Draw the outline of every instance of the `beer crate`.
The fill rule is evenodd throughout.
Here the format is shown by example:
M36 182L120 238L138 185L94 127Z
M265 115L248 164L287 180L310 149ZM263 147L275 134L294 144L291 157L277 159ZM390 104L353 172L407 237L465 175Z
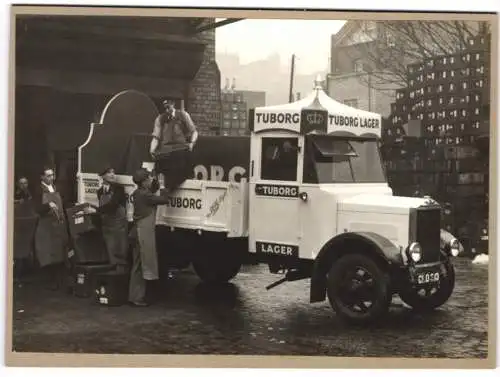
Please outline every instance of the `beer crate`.
M406 172L400 172L394 171L389 175L388 176L388 182L391 187L400 187L405 185L409 183L413 176L413 174Z
M76 297L85 298L90 297L95 289L96 282L95 279L98 273L114 270L115 266L110 264L94 263L81 263L74 266L73 275L74 280L73 289L73 293Z
M471 91L477 91L481 92L486 89L488 88L488 83L485 77L481 77L475 76L477 77L470 78L468 83Z
M419 191L420 191L418 186L413 185L404 185L406 186L394 187L393 190L394 194L397 196L415 197Z
M477 135L482 135L489 134L488 123L490 123L486 121L474 120L470 120L469 122L465 123L465 128L463 132L464 135L472 136Z
M470 62L469 64L473 67L477 67L482 65L487 64L490 59L490 51L486 51L476 50L475 51L469 50L470 56Z
M461 172L479 172L483 170L484 169L484 165L480 160L473 158L465 158L461 159L457 159L453 161L451 161L452 163L452 171L460 173Z
M434 172L437 172L442 173L447 172L451 170L451 166L450 161L442 160L437 160L432 162L434 162Z
M457 198L460 198L470 200L470 198L479 197L484 197L485 193L485 185L470 184L466 185L463 185L448 185L447 188L448 194ZM468 211L470 215L470 208ZM468 206L463 206L466 207Z
M407 88L396 89L395 99L396 97L396 103L401 103L406 104L409 98L409 93L411 91Z
M487 51L491 50L491 35L485 35L484 34L470 38L468 42L467 49L468 50L472 52L477 51Z
M468 144L470 145L463 145L455 147L455 158L458 160L468 159L473 160L477 160L478 158L478 151L476 147L475 149L475 146Z
M443 57L443 65L444 65L452 69L459 69L465 67L467 64L467 59L463 57L467 54L465 53L456 53L458 54L454 54Z
M420 63L412 63L407 66L407 74L409 79L415 78L422 74L424 70L424 64Z
M105 272L96 275L95 295L95 299L98 304L106 306L120 306L126 304L128 300L128 293L130 274L113 271Z
M444 158L444 148L440 146L435 146L428 149L428 151L427 156L429 160L443 160Z

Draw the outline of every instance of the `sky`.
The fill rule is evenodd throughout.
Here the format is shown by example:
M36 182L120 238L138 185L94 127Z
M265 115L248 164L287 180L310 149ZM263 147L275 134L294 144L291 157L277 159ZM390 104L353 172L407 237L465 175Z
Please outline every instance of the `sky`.
M339 31L345 22L344 20L282 20L260 19L246 19L216 29L216 52L239 54L240 62L244 64L265 58L274 53L278 53L281 57L282 62L289 62L292 54L296 54L296 72L306 74L325 70L329 63L331 35Z

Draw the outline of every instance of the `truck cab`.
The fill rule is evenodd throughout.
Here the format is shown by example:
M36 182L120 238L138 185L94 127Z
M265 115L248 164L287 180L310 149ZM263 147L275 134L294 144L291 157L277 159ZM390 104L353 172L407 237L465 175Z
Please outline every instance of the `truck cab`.
M311 277L311 302L323 301L327 295L336 312L348 320L363 322L379 318L387 311L393 295L398 293L405 302L417 309L436 307L444 303L450 296L454 285L454 273L450 257L458 253L459 242L454 238L444 248L440 247L441 207L431 198L414 198L394 196L387 182L379 147L381 131L381 117L377 114L351 108L335 101L326 95L318 81L313 92L302 100L288 104L254 109L251 115L252 123L249 200L249 251L257 255L259 261L267 261L272 272L287 271L288 280Z

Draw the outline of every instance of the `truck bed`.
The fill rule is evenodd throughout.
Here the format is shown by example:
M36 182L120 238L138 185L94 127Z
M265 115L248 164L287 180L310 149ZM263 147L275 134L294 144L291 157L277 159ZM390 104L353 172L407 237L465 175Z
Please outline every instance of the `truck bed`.
M158 207L157 216L157 225L203 231L227 233L227 237L248 237L248 184L244 178L240 183L221 181L193 180L186 180L179 189L171 195L169 203Z

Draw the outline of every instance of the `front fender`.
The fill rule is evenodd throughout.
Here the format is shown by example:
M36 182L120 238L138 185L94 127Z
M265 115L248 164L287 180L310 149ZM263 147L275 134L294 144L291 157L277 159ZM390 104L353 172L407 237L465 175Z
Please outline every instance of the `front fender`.
M350 252L360 252L371 255L375 258L384 262L390 267L398 267L404 264L399 247L385 237L379 234L371 232L348 232L336 236L331 239L322 247L315 260L311 279L310 296L310 302L315 302L324 301L326 297L326 276L332 264L340 257Z

